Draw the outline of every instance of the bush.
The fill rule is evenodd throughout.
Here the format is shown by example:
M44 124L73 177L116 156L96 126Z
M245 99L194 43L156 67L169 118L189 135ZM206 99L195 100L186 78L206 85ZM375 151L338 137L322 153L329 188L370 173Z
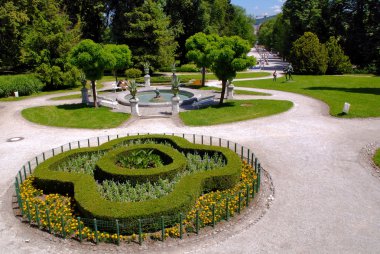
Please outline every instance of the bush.
M93 217L100 219L119 219L121 223L125 223L129 225L136 225L137 219L149 217L153 219L158 219L162 216L174 216L181 212L185 213L193 206L197 198L203 193L213 190L223 190L228 189L236 185L239 180L242 163L238 155L229 149L221 147L198 145L193 144L182 138L162 135L146 135L144 136L134 136L113 140L98 147L77 149L62 153L41 163L34 171L35 181L38 188L43 189L45 193L54 192L71 194L75 191L73 195L79 210L82 216ZM213 153L222 153L227 164L223 167L203 172L197 172L183 177L175 186L173 191L167 195L161 198L140 202L131 202L127 203L115 202L103 199L98 191L96 180L89 174L61 172L56 171L55 168L71 157L79 153L86 153L98 151L108 151L129 140L143 140L146 139L153 139L159 143L167 142L181 152L197 151L198 154ZM157 230L160 225L150 225L150 230Z
M129 79L134 79L138 78L142 76L142 71L139 69L134 68L130 68L125 71L126 78Z
M336 38L332 36L329 39L325 44L328 55L328 64L327 73L330 74L339 74L348 73L352 72L352 66L348 56L345 55Z
M155 182L160 179L172 179L179 172L184 170L186 166L186 159L181 153L168 146L156 144L144 144L142 145L136 145L128 147L124 147L116 149L108 153L99 160L97 164L97 169L95 173L95 178L98 180L105 180L105 179L122 182L125 181L129 181L133 184L145 182ZM153 149L158 152L167 164L160 167L140 170L126 168L116 165L116 161L120 155L131 152L143 149Z
M24 96L32 94L41 91L44 86L42 82L34 75L30 74L26 75L10 75L0 76L0 97L7 97L12 96L15 91L18 91L20 96Z
M289 59L293 66L295 72L301 74L325 74L327 69L328 55L326 49L324 45L320 43L318 37L314 34L310 32L305 32L303 36L302 36L294 42L291 50Z
M198 68L195 64L191 64L191 63L189 64L185 64L181 66L177 67L176 68L176 72L200 72L200 68ZM159 71L166 72L172 72L172 67L164 67L159 69L161 70Z

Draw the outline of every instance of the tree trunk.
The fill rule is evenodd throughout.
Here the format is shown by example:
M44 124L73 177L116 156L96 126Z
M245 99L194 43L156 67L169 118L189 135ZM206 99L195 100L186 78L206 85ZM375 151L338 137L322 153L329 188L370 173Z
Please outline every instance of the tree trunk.
M205 85L205 79L206 67L202 67L202 81L201 86L204 87Z
M94 107L97 108L98 106L97 102L96 87L95 80L91 80L92 87L93 99L94 103Z
M117 74L117 70L114 70L114 76L116 80L116 85L118 83Z
M226 86L227 80L222 80L222 87L221 96L220 98L219 105L223 104L223 102L225 95Z

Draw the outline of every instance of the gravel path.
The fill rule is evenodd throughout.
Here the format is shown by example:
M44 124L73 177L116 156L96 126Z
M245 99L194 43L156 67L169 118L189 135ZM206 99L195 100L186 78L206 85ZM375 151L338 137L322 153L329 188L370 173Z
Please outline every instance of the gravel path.
M230 124L226 124L208 127L185 127L171 118L149 119L137 120L118 128L103 130L89 130L56 128L37 125L24 120L20 113L22 109L38 105L62 104L62 101L48 101L49 95L16 102L0 102L0 240L0 253L55 253L86 252L97 249L90 245L82 245L80 252L77 244L39 233L18 221L13 215L11 204L12 185L15 175L23 163L44 151L72 141L103 135L143 132L157 133L170 132L203 134L229 139L251 148L260 159L263 165L271 175L276 192L275 198L263 217L255 223L246 223L254 216L254 212L245 214L247 219L231 228L231 237L226 230L213 234L209 238L201 237L165 245L160 247L155 246L131 247L136 251L179 253L333 253L377 253L380 249L380 187L379 176L373 173L369 154L380 144L380 118L356 119L337 119L328 115L328 107L322 102L297 94L259 89L250 89L273 94L266 99L285 99L294 102L294 107L287 112L273 116ZM104 252L127 249L106 246L101 250ZM12 137L25 137L21 142L5 142Z

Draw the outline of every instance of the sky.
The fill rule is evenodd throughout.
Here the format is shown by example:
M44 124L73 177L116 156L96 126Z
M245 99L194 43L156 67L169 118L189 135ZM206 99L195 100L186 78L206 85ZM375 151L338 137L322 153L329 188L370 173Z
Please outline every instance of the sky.
M231 4L238 5L246 9L248 15L249 14L254 15L254 17L258 16L262 16L266 15L269 16L277 14L281 12L281 8L285 0L231 0Z

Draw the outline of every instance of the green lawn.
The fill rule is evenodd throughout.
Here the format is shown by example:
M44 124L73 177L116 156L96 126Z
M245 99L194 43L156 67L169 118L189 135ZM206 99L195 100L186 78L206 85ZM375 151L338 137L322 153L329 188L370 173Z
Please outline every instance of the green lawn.
M32 122L43 125L61 127L77 128L96 129L114 128L120 125L130 117L130 114L112 112L109 108L103 107L95 108L86 106L82 104L64 104L66 105L52 106L43 106L24 109L22 112L23 117Z
M259 92L251 91L238 90L234 90L234 94L243 95L248 95L265 96L271 96L271 94ZM198 85L187 85L186 87L188 88L200 90L213 90L219 92L221 91L221 88L215 87L206 87L208 86L202 87Z
M268 116L284 112L290 109L293 105L293 103L289 101L271 100L237 100L227 102L220 106L216 105L211 107L183 112L180 112L180 117L185 124L189 126L203 126L227 123L246 120Z
M380 149L378 149L375 154L374 157L374 161L377 166L380 167Z
M77 99L81 99L82 95L81 97L81 94L71 94L73 95L69 95L56 97L51 98L50 100L66 100Z
M285 91L306 95L323 101L329 105L331 115L335 116L351 118L358 117L380 117L380 77L372 76L294 76L294 81L286 82L284 78L279 78L276 83L270 79L266 80L244 81L238 81L234 82L234 86L245 87L249 87L269 89ZM345 101L351 104L349 114L345 115L341 113Z
M266 72L240 72L238 73L237 74L236 79L250 78L254 78L263 77L271 75L270 73ZM178 74L178 75L181 81L183 79L189 80L194 79L201 80L202 76L199 72L198 74ZM214 74L210 73L211 74L206 74L206 80L218 80L218 79Z

